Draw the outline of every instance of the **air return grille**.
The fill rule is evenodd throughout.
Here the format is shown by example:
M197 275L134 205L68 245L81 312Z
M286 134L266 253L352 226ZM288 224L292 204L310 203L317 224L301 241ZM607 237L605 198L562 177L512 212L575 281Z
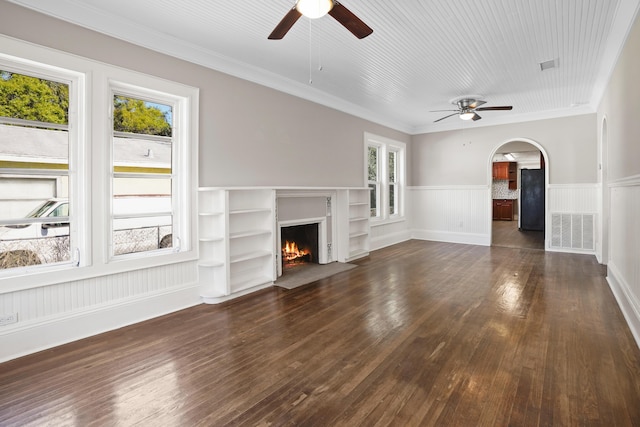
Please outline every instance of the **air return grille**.
M551 248L563 248L587 250L595 250L594 234L595 232L594 227L595 221L594 214L556 213L552 213L551 218L552 225Z

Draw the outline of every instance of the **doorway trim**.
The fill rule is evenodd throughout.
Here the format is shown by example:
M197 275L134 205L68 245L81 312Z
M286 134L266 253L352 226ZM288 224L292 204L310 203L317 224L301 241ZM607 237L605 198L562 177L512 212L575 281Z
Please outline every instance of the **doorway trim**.
M610 237L610 190L608 184L608 150L609 140L608 119L606 114L604 114L601 121L600 138L600 149L599 176L601 188L600 213L600 228L599 232L600 246L596 246L596 256L600 264L607 265L609 259Z
M545 149L536 141L529 138L513 138L503 141L494 147L488 158L487 171L487 178L489 183L487 196L489 201L488 206L488 214L489 246L492 246L493 234L493 195L492 193L493 187L492 183L493 179L492 166L493 168L493 159L499 149L507 143L516 142L523 142L528 143L533 146L541 152L545 163L545 219L544 250L548 250L550 241L549 232L550 228L546 224L550 224L549 195L549 178L550 162L549 157Z

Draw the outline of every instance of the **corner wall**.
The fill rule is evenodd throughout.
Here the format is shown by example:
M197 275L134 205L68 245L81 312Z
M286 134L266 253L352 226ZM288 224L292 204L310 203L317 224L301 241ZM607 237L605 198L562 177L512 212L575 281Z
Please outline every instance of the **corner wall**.
M640 17L636 10L636 18L598 109L599 142L601 149L602 166L606 171L601 189L604 209L608 212L602 225L603 235L608 236L608 252L603 255L608 266L608 281L637 342L640 347L640 142L640 121L637 116L639 111L637 101L640 96L640 55Z

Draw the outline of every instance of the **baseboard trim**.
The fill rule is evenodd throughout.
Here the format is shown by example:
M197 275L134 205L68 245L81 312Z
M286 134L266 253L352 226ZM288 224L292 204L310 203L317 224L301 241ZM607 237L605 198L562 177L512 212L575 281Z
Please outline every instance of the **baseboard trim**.
M485 234L460 233L429 230L413 230L411 234L413 239L435 241L442 242L466 244L485 246L490 246L490 236Z
M370 250L376 250L396 244L404 242L410 240L411 236L410 231L404 231L388 234L374 238L371 238L370 245Z
M228 295L212 296L204 294L201 297L202 302L206 304L219 304L240 297L274 286L274 282L267 282L262 284L233 293Z
M0 333L3 344L0 348L0 363L95 335L117 329L197 305L202 303L199 294L200 286L196 283L180 288L121 302L114 304L101 306L44 320L20 325Z
M610 261L607 267L607 281L614 296L623 314L637 345L640 349L640 305L633 297L628 285L613 262Z
M594 250L590 250L566 248L550 247L546 247L545 250L549 252L568 253L575 254L592 255L597 257L596 251Z

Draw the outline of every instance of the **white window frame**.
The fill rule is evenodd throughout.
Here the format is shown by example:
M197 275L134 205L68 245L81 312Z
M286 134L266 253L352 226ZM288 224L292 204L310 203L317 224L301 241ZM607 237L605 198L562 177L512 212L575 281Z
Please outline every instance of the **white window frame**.
M79 72L52 65L0 53L0 69L11 72L29 76L67 84L69 89L68 125L66 129L68 133L68 170L61 175L66 175L68 180L68 203L72 207L69 217L70 260L62 262L43 264L0 270L0 282L27 275L48 274L55 272L59 272L85 266L89 264L88 227L89 221L84 208L88 203L86 195L87 170L86 162L82 161L86 151L85 131L86 115L85 101L86 93L86 78L84 74ZM7 175L34 176L52 176L44 170L21 170L12 171L6 170L0 173ZM59 175L55 174L56 181Z
M109 164L111 178L109 191L110 197L110 203L108 253L110 260L151 257L168 252L180 252L183 244L190 245L187 203L188 198L183 189L188 188L184 183L187 179L188 164L183 163L187 157L188 135L183 129L188 129L188 116L185 112L189 101L188 97L149 88L150 83L142 87L118 81L110 81L110 126L111 130ZM171 106L172 110L172 130L171 181L172 238L173 242L171 248L152 250L118 255L114 254L113 234L114 222L114 211L113 207L114 191L113 185L114 179L117 175L114 171L113 134L113 101L115 94ZM162 83L163 90L166 83Z
M370 219L381 219L382 211L382 198L381 196L383 187L382 182L382 164L381 160L382 150L382 146L376 143L372 143L365 146L365 182L367 183L367 187L371 188L371 186L375 186L376 211L375 215L370 215ZM369 179L369 171L368 167L369 159L369 152L372 148L376 150L376 180ZM370 210L373 209L370 205Z
M0 61L10 71L48 78L64 76L63 81L71 80L70 96L78 100L74 103L70 101L70 122L76 123L70 130L70 143L75 148L70 154L69 172L77 177L70 186L70 195L75 198L71 213L76 237L74 247L78 247L79 259L78 268L72 268L67 264L63 266L30 266L26 270L11 269L7 275L0 275L0 294L35 288L178 263L197 261L197 192L198 172L199 92L198 88L144 74L48 48L1 36L2 47ZM179 207L181 234L180 251L154 251L152 256L111 259L108 253L108 242L110 231L110 139L113 133L108 114L114 101L109 95L112 82L119 82L126 86L144 88L164 94L171 94L180 99L179 106L173 113L173 118L186 125L176 130L184 143L174 162L174 168L182 173L177 194L182 195L173 201ZM41 74L32 72L41 68Z
M380 188L378 206L378 215L371 217L370 222L372 226L393 222L405 220L405 212L404 202L405 198L406 168L406 144L402 142L368 133L364 134L364 151L365 155L364 180L368 185L368 155L369 147L376 147L378 150L378 164ZM395 189L396 213L391 215L389 205L390 197L389 190L390 186L389 177L389 153L396 152L395 166L396 168L395 181L394 185Z
M104 108L106 120L104 128L101 133L107 142L103 145L104 160L100 161L99 168L104 171L98 184L102 187L107 200L103 200L107 214L100 231L102 238L102 246L95 249L103 254L102 261L116 268L126 270L157 266L197 258L197 250L195 243L197 239L197 178L198 124L198 89L148 75L110 67L100 107ZM173 122L172 132L174 144L172 156L172 178L173 248L119 255L112 254L113 202L113 126L112 117L114 93L129 95L133 97L171 105Z
M400 156L399 150L395 147L388 147L385 162L387 166L387 190L386 194L388 195L387 204L388 214L389 218L396 218L400 216L401 196L398 191L400 187L398 180L398 176L399 170L398 163ZM393 153L395 155L394 164L394 180L392 181L390 177L391 169L390 158ZM391 188L394 187L394 212L391 212Z

